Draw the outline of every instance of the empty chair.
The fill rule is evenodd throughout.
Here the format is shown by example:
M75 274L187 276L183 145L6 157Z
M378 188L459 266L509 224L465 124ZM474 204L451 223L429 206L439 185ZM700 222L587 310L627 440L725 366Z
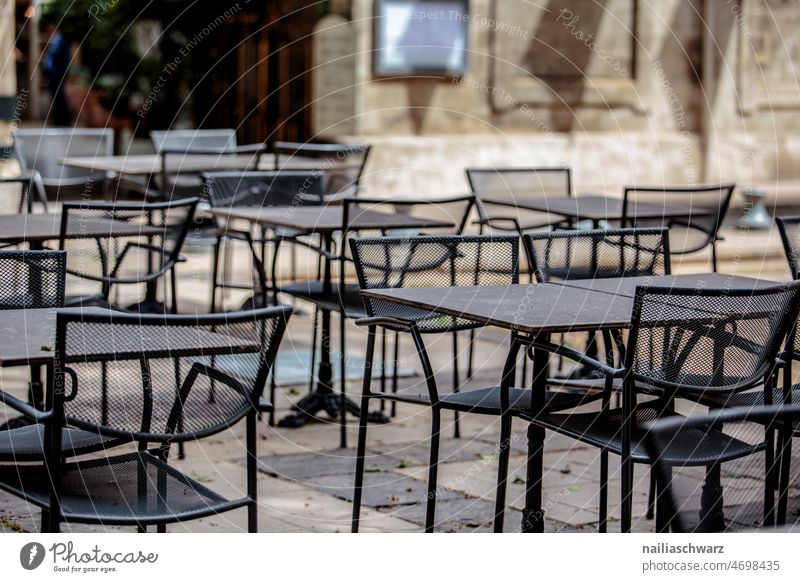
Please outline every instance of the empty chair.
M364 305L359 293L359 285L349 282L348 275L353 272L348 268L353 262L347 240L352 237L363 236L371 233L357 227L359 215L374 213L385 216L385 227L372 230L372 234L414 236L461 233L466 225L474 203L474 195L434 199L405 199L399 200L358 197L345 197L341 200L342 208L342 222L338 241L334 251L332 237L323 237L319 245L307 244L303 245L319 254L327 264L339 272L339 282L327 288L322 272L318 271L315 277L280 287L280 292L311 302L325 315L334 312L339 313L340 366L345 370L347 348L345 319L361 319L365 314ZM403 217L410 217L414 223L422 218L436 223L422 230L401 228ZM346 414L340 413L342 447L346 442ZM341 374L341 385L342 405L345 401L345 374ZM316 349L316 316L313 331L312 348ZM322 343L330 342L330 338L322 338ZM458 347L454 344L454 354ZM453 369L457 375L457 365Z
M103 157L113 155L114 135L112 129L62 128L38 128L34 129L15 129L12 135L16 154L23 171L36 171L41 175L43 187L50 199L59 201L67 197L78 195L85 199L103 199L107 196L109 182L116 177L113 173L92 171L63 165L59 162L67 157Z
M616 369L565 347L541 341L532 341L533 348L578 359L600 371L609 380L622 379L622 407L612 408L606 398L600 411L565 414L529 412L531 423L621 456L621 531L630 531L632 522L633 463L652 464L653 460L644 447L642 424L673 413L675 398L695 399L700 394L730 394L760 387L768 394L772 391L778 351L797 315L800 281L779 286L753 290L639 287L636 293L623 366ZM718 481L720 464L750 452L753 444L716 432L709 432L704 439L691 435L675 440L671 453L675 461L686 466L706 467L706 478L713 484ZM708 527L720 528L720 516L711 502L705 517ZM761 442L766 451L768 467L774 465L774 452L769 431ZM639 394L648 394L651 400L638 401ZM657 529L664 530L665 523L657 521ZM773 510L770 504L764 512Z
M585 231L562 231L526 234L523 239L532 269L539 283L574 280L661 275L670 274L669 243L667 228L636 229L608 229Z
M56 319L55 373L48 395L48 409L35 412L45 431L46 462L28 465L13 462L0 466L0 488L42 509L42 531L56 532L63 521L147 527L196 519L239 508L247 508L249 532L257 531L257 450L256 420L258 413L272 407L261 395L292 309L284 306L237 313L186 316L58 312ZM230 500L167 464L171 444L202 439L230 429L245 419L246 494ZM60 456L49 452L59 450L63 427L79 428L103 437L137 442L138 450L64 462Z
M282 170L278 171L226 172L203 173L204 193L213 208L247 207L300 206L322 204L324 200L324 177L322 172L317 170ZM274 237L261 228L255 237L250 231L238 231L228 225L217 229L212 276L211 311L218 311L217 290L227 288L250 289L254 286L220 280L220 255L224 240L240 240L248 243L254 262L255 274L258 279L261 301L266 305L268 285L265 271L266 259L266 245L274 241ZM279 233L280 238L296 239L298 235L282 228ZM231 253L225 258L230 269L233 257ZM273 257L273 268L277 258L277 252Z
M765 428L782 433L788 428L800 425L800 406L795 404L738 408L688 417L670 417L650 422L643 427L646 437L645 441L659 484L659 505L665 529L680 533L695 533L719 531L746 531L764 528L768 531L777 525L780 531L797 531L798 525L796 513L791 516L791 521L780 520L776 523L763 517L762 505L774 503L772 472L765 459L765 448L759 444L764 441ZM677 446L681 446L688 439L707 439L709 433L729 435L724 441L720 439L720 456L729 459L723 464L724 472L720 490L713 492L716 509L722 513L724 519L712 525L703 516L704 499L708 496L702 473L687 465L682 455L672 453ZM781 468L782 481L778 493L785 501L789 487L797 487L797 475Z
M4 274L0 286L0 310L52 309L63 307L65 294L66 258L64 251L41 251L8 250L0 252L0 271ZM4 391L0 391L0 401L11 409L22 413L26 419L14 419L5 425L5 430L0 430L0 461L42 461L43 454L44 425L32 421L39 417L44 400L40 369L38 365L30 365L31 379L28 403L22 401ZM62 439L62 454L68 456L90 452L112 446L113 439L75 429L64 429Z
M432 363L427 352L423 336L427 334L455 333L480 327L477 323L364 297L366 317L357 321L357 325L369 327L364 381L361 401L352 530L358 531L365 462L368 409L371 400L404 402L429 407L432 415L431 441L425 530L429 532L434 529L441 410L448 410L498 416L502 416L500 442L500 451L506 454L511 433L511 415L503 415L501 388L497 386L461 391L443 395L439 393ZM519 264L517 235L433 236L409 237L353 238L350 242L361 289L378 289L412 287L438 288L465 285L506 285L518 283ZM396 392L372 390L371 385L376 332L379 327L410 334L419 357L426 387L417 390ZM590 401L593 397L585 393L547 391L547 410L565 410ZM526 388L510 388L508 405L512 415L530 407L530 390ZM498 476L502 475L498 489L498 509L495 520L495 531L502 531L505 475L509 456L502 454Z
M369 144L303 143L278 141L274 143L275 163L275 170L290 168L297 164L299 158L313 158L319 162L319 168L325 172L325 194L356 195L362 190L360 184L371 149Z
M257 170L262 155L266 150L266 146L262 143L246 145L237 145L235 129L191 129L189 130L152 130L150 136L154 149L161 159L161 170L157 187L162 198L200 196L202 187L200 172L195 170L177 171L170 169L169 160L178 164L198 158L207 158L209 169L213 168L216 164L225 165L225 158L235 156L242 158L242 170Z
M145 203L64 203L59 241L60 249L67 251L67 273L73 277L100 284L100 292L91 295L67 298L67 305L110 304L112 286L147 284L147 295L145 301L154 303L157 280L170 274L171 306L174 313L177 309L177 288L174 268L181 259L180 251L192 222L198 198L191 198L171 202ZM107 236L98 237L85 229L87 224L97 225Z
M735 186L734 184L685 187L626 187L624 191L622 227L664 227L670 230L670 253L681 255L697 252L711 247L713 271L717 270L717 252L716 243L720 239L718 233L726 214ZM637 214L636 209L637 205L655 210L657 214L660 207L678 207L683 211L677 214L672 210L654 218L643 213Z
M525 209L524 204L527 199L539 199L550 196L572 196L572 178L570 169L559 167L543 167L539 168L466 168L467 178L471 189L478 199L477 208L480 226L503 231L515 231L521 234L527 231L566 223L563 219L549 214Z
M13 215L33 212L35 200L41 204L44 212L47 212L47 198L39 173L34 171L28 175L10 178L0 178L0 215Z

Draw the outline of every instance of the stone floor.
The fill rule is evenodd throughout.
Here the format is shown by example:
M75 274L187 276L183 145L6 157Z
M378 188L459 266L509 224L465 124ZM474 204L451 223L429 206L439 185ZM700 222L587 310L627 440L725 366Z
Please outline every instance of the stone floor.
M350 531L356 419L348 418L347 431L349 448L339 449L339 421L323 417L299 429L272 428L263 420L258 427L259 469L259 529L263 532ZM430 425L427 408L400 404L390 424L370 425L361 530L369 532L413 532L421 530L425 515L427 457ZM445 414L441 449L436 526L439 531L476 532L492 530L499 424L496 418L461 414L460 422L461 438L454 438L454 414ZM598 517L599 460L597 451L560 436L549 436L545 449L544 503L547 531L596 531ZM187 446L185 459L173 460L176 467L225 496L242 496L245 489L243 425ZM789 276L776 234L729 232L721 246L721 271L784 280ZM188 249L189 263L180 270L181 311L207 309L209 254L199 247ZM517 422L513 438L505 530L519 529L525 484L525 426ZM487 328L478 334L476 342L476 372L468 386L496 384L505 353L505 334ZM36 531L40 512L7 493L0 493L0 529L7 531ZM241 510L168 527L169 531L245 531L246 511ZM299 304L281 351L307 353L310 348L311 309ZM451 343L449 337L429 337L429 345L442 392L450 389ZM648 470L637 466L634 503L635 531L652 531L653 522L643 518L647 500ZM288 414L291 404L308 390L307 383L282 385L277 402L277 418ZM611 531L618 527L618 464L612 456L610 473L609 510ZM25 371L0 368L0 381L5 390L24 396ZM349 355L357 363L364 350L364 331L348 326ZM417 369L416 354L404 340L397 365L410 372ZM678 264L676 271L709 270L702 259ZM415 373L401 380L405 387L415 387L421 379ZM80 531L121 528L74 525L64 529ZM360 386L357 376L347 383L350 394L357 394ZM460 342L461 363L466 360L467 340ZM232 294L227 305L235 306L244 297ZM233 269L246 276L246 265Z

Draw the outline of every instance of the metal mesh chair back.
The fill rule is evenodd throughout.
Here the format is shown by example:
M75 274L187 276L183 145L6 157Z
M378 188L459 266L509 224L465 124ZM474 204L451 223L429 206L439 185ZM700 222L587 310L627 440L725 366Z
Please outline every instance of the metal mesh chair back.
M570 168L546 167L544 168L470 168L466 170L467 178L471 189L478 199L477 210L482 221L490 221L492 226L507 229L514 229L511 225L518 224L520 230L538 228L549 225L554 221L552 216L545 213L517 208L517 204L529 199L537 199L549 196L572 196L572 180Z
M790 270L794 279L800 278L800 216L789 216L785 217L775 217L781 237L786 257L789 264Z
M800 281L758 290L738 291L724 289L638 288L633 312L626 367L639 382L674 392L688 394L733 393L759 385L772 369L776 354L790 327L795 323Z
M646 442L649 454L654 461L653 470L660 487L659 501L664 504L666 519L674 532L747 531L764 527L765 481L767 466L764 449L765 427L771 425L776 427L797 425L800 420L800 406L792 405L732 409L688 417L669 417L645 425ZM721 491L710 492L706 488L706 465L687 466L684 455L675 454L676 448L685 448L685 442L717 443L718 458L728 459L720 465ZM797 471L797 454L794 453L787 481L790 491L795 490L800 481ZM800 531L800 518L796 508L787 512L787 523L782 529ZM710 502L717 509L721 509L725 520L715 523L705 517Z
M539 283L570 280L635 276L661 275L670 274L667 229L651 229L631 229L576 231L566 231L526 234L523 239L532 269Z
M46 183L54 183L60 180L72 180L91 176L95 174L89 170L62 165L60 161L66 157L89 156L111 156L113 152L113 129L62 128L44 128L40 129L18 129L13 132L15 148L23 169L38 171Z
M625 187L624 194L622 227L664 227L669 229L671 253L684 254L699 251L713 243L727 211L735 185L716 185L710 186L678 188L648 187ZM683 216L667 216L655 218L636 217L635 208L637 204L654 205L664 207L678 206L686 210Z
M198 198L162 203L64 203L60 236L60 249L67 251L67 273L81 278L108 283L140 283L160 277L176 262L193 218Z
M261 396L291 311L290 307L283 306L244 312L211 315L182 316L108 313L58 313L56 355L62 369L57 368L55 382L65 386L64 413L68 424L108 435L157 442L199 438L229 428L250 411Z
M505 285L519 283L518 237L514 236L455 236L394 237L356 238L349 240L361 289L378 289L412 287L434 288L439 287L485 285ZM421 332L446 332L477 327L472 322L383 301L365 298L365 306L369 316L388 316L416 322ZM446 294L442 300L447 301Z
M325 174L325 194L356 194L372 147L367 144L303 143L278 141L274 144L275 162L275 170L291 166L294 158L299 157L308 157L320 160L320 168Z
M348 236L363 236L369 233L358 227L359 220L373 213L388 215L386 228L372 229L371 233L377 233L384 236L416 236L434 234L460 234L465 228L475 202L474 195L432 199L405 199L401 200L358 197L343 199L343 232ZM406 228L401 225L405 217L430 221L430 226L423 228Z
M150 132L151 141L156 152L160 153L164 150L190 150L194 148L222 148L235 147L237 143L235 129L191 129L189 130L154 130Z
M17 177L13 178L0 178L0 215L11 215L28 213L32 211L33 207L33 191L34 185L32 177Z
M324 200L324 177L322 171L307 171L282 170L262 172L222 172L206 173L202 175L204 190L212 207L223 208L235 206L267 207L272 206L292 206L322 204Z
M0 272L3 276L0 280L0 310L15 309L59 308L63 306L65 295L66 257L64 251L43 251L8 250L0 252Z

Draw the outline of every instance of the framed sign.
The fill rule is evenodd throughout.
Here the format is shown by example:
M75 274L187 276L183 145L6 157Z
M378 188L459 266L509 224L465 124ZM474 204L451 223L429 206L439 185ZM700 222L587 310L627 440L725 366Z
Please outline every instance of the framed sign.
M374 43L373 73L379 77L425 74L456 76L466 73L468 69L467 47L470 18L467 0L375 0L373 37Z

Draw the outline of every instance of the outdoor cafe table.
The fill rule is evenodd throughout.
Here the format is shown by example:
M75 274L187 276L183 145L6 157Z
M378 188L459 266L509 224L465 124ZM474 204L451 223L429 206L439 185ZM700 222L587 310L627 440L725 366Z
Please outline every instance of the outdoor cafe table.
M158 154L66 157L60 162L66 166L88 170L94 172L112 172L120 176L134 177L156 175L165 170L170 174L184 173L191 174L221 170L254 170L297 169L316 169L328 165L322 160L307 157L293 156L276 164L275 154L264 153L260 155L257 168L253 167L256 154L185 154L176 153L165 157L166 162ZM335 168L344 165L342 162L334 162L331 167Z
M274 228L286 228L304 234L318 234L322 239L320 248L326 252L321 285L321 297L330 297L337 291L333 286L330 254L334 235L343 229L343 204L329 204L320 206L247 207L210 208L208 212L227 221L238 220ZM331 330L331 310L320 303L321 317L321 354L317 374L317 388L294 405L293 409L296 413L281 420L280 426L299 427L321 410L325 410L330 414L340 409L338 398L332 387L331 348L330 334ZM446 228L454 226L451 222L424 218L403 213L385 212L370 210L357 210L350 219L348 230L375 230L429 228ZM346 427L344 423L345 410L339 410L338 414L342 415L340 445L346 447ZM352 414L359 415L359 407L348 399L344 405ZM345 372L343 363L341 373L343 382ZM339 356L344 360L344 353Z
M574 196L546 196L538 198L515 198L495 196L489 195L481 196L481 202L497 205L558 215L576 222L590 219L594 227L598 227L600 222L619 220L623 219L624 203L623 199L593 194ZM680 218L690 216L699 216L712 213L712 210L700 207L694 207L670 203L628 202L628 218L650 219Z
M744 277L715 273L603 279L527 285L449 287L443 288L403 288L360 291L363 296L451 316L505 329L528 336L547 339L548 334L621 329L629 327L634 300L634 292L637 285L709 288L752 289L777 283ZM542 507L543 452L545 429L531 422L528 427L528 458L525 503L522 521L522 532L544 532L544 511ZM534 349L533 376L537 380L532 388L532 414L542 406L549 362L548 353Z
M8 215L0 216L0 245L9 245L27 243L32 250L42 249L46 241L60 239L62 213L29 214L23 215ZM114 238L165 234L163 227L132 224L123 221L94 219L79 223L77 231L73 233L67 231L66 236L103 238ZM156 297L157 286L155 281L148 283L145 299L141 304L143 310L158 304Z

